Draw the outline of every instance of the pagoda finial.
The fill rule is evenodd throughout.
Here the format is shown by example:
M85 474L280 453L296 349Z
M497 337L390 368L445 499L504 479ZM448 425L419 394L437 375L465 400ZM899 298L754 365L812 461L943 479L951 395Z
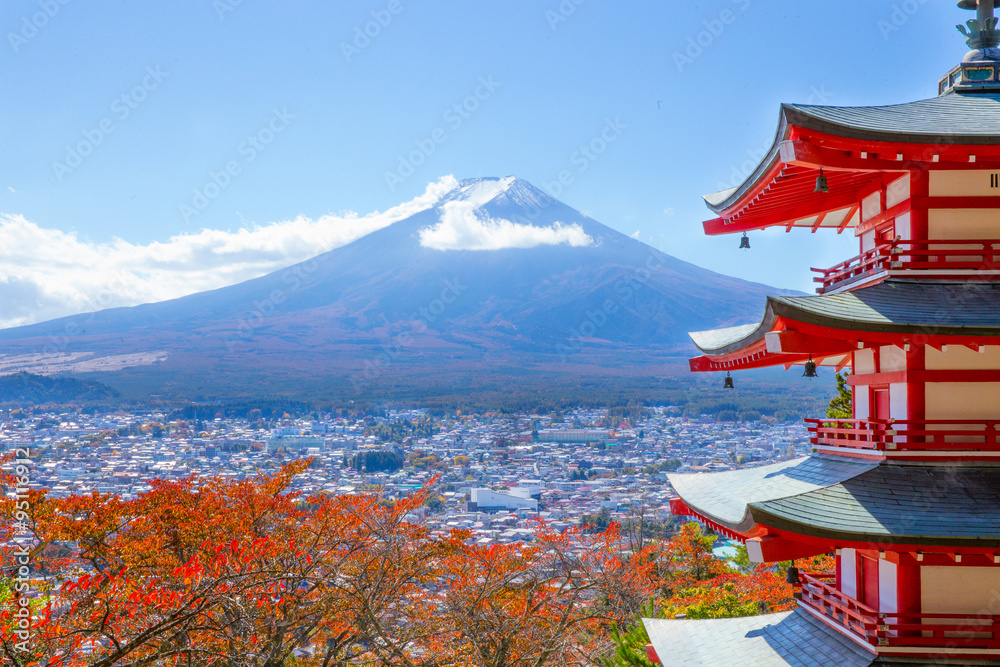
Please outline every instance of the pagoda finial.
M955 93L962 94L1000 94L1000 29L995 11L1000 5L1000 0L959 0L958 5L959 9L974 10L978 13L975 19L971 19L964 25L958 25L958 30L964 35L971 50L966 54L961 63L950 71L938 84L939 95Z
M977 18L968 20L965 25L957 25L958 30L966 37L967 45L972 49L982 49L1000 46L1000 32L997 28L998 20L994 15L994 10L1000 6L1000 0L961 0L958 4L959 8L977 11Z

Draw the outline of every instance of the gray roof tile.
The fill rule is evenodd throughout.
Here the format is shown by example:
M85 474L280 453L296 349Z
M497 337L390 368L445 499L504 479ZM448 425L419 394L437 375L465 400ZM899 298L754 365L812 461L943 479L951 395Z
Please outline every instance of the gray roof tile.
M715 474L669 475L670 482L687 505L699 514L733 530L747 531L756 523L809 536L845 540L1000 548L1000 467L949 466L940 464L910 465L853 461L826 456L814 456L770 466Z
M792 124L843 136L852 136L858 138L871 138L875 135L893 135L887 140L904 143L937 142L942 138L951 139L948 143L960 143L1000 144L1000 96L976 94L972 95L951 94L939 97L901 104L884 106L838 107L790 104L783 107L783 112Z
M768 154L750 176L740 186L705 196L705 200L711 210L718 212L730 206L754 186L778 161L780 142L788 139L791 126L802 127L842 137L873 141L944 145L1000 145L1000 96L979 94L973 95L950 94L940 97L897 105L869 107L835 107L788 104L782 106L775 140Z
M759 324L690 334L696 345L704 354L719 355L733 352L761 340L779 317L843 330L900 333L922 333L926 335L1000 336L1000 284L994 283L889 279L875 285L837 294L813 296L769 297L763 321Z
M826 487L852 478L876 467L877 463L852 461L827 457L808 457L773 465L736 471L708 474L673 474L668 477L675 490L691 508L721 524L735 527L747 520L748 504L784 498L822 489Z
M840 635L802 609L791 612L746 618L703 620L644 620L651 641L663 664L678 667L716 666L747 667L867 667L873 664L875 655Z

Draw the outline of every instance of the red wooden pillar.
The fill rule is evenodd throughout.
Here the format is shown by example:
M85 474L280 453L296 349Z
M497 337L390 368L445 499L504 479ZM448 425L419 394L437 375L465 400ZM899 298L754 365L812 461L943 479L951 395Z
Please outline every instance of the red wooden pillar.
M924 382L907 382L907 420L921 422L926 420L926 386ZM906 359L907 369L910 372L926 370L926 346L912 343ZM912 442L924 442L926 438L922 436L909 436L908 440ZM922 430L921 425L912 425L912 430Z
M879 559L866 556L860 556L858 566L859 583L858 590L858 598L861 603L877 611L880 607L879 572Z
M920 622L918 617L908 617L903 614L922 614L921 589L921 577L919 565L907 561L912 559L901 558L897 568L897 609L900 614L898 622L902 624L916 624ZM920 636L919 630L911 632L901 632L901 636Z
M911 207L910 218L910 233L913 241L927 241L929 232L928 211L922 207ZM918 198L925 198L929 196L929 172L924 170L911 171L911 199Z

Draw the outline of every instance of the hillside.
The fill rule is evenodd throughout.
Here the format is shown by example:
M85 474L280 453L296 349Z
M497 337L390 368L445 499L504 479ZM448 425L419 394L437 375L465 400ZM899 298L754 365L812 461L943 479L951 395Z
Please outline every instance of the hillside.
M0 332L0 370L85 372L126 390L192 397L258 393L403 396L430 391L506 391L512 383L544 391L550 385L600 391L601 384L656 384L656 378L686 374L685 358L692 350L686 332L753 321L760 316L766 295L786 293L701 269L615 231L543 193L524 180L512 178L466 180L432 208L306 262L243 283L166 302L102 311ZM476 247L499 235L509 240L506 247ZM531 242L547 235L565 239L559 242ZM509 247L522 236L526 247Z

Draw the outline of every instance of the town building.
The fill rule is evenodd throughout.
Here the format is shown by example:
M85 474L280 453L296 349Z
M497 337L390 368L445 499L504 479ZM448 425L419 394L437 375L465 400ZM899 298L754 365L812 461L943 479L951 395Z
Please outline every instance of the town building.
M1000 38L993 0L961 0L960 7L977 13L962 29L972 50L939 84L937 98L886 107L782 106L776 141L758 169L739 187L705 197L716 218L704 224L707 234L742 234L773 227L857 236L860 254L818 274L817 296L769 298L761 323L691 335L703 355L691 361L692 371L725 373L739 387L740 370L772 366L799 367L806 375L852 369L853 418L808 420L813 452L809 457L762 467L715 474L670 475L679 498L671 502L675 514L696 517L725 536L745 542L753 562L774 563L834 552L837 573L825 577L789 569L800 607L792 612L731 621L653 620L646 623L657 659L668 665L747 665L1000 664L1000 332Z
M525 493L520 494L510 493L500 493L484 488L473 488L471 492L471 500L468 504L468 512L485 512L485 513L523 509L538 510L538 501Z

